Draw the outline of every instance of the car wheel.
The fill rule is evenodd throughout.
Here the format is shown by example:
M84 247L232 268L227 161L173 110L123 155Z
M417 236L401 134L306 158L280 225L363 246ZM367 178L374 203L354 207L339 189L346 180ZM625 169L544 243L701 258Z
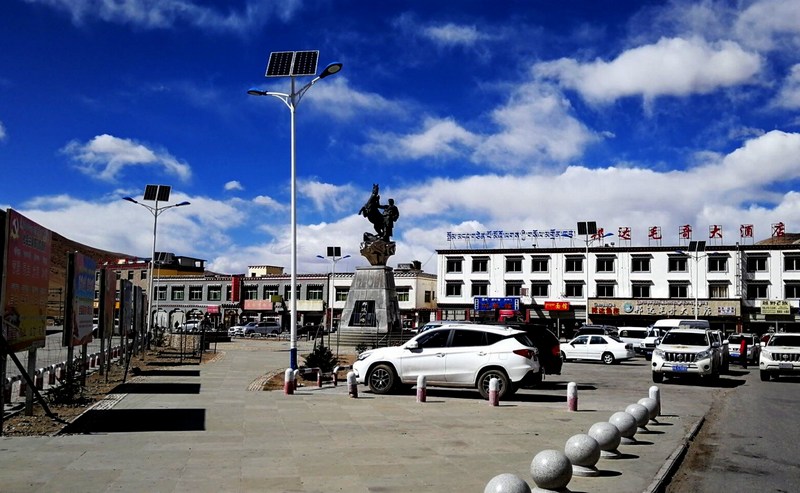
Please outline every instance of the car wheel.
M604 364L609 365L614 364L616 361L613 354L609 352L607 352L602 354L601 359Z
M378 364L371 370L367 380L368 385L371 391L376 394L387 394L391 392L395 385L396 377L393 368L387 364Z
M564 352L562 350L560 354L562 362L566 362L568 361Z
M488 369L479 375L476 386L481 396L485 399L489 400L489 386L491 378L496 378L499 380L498 393L498 398L501 399L506 395L511 396L514 391L507 376L502 370L496 369Z
M655 383L662 383L664 378L664 377L663 373L657 372L652 372L652 381Z
M767 371L762 370L761 372L760 370L760 380L763 381L769 381L770 379L770 373Z

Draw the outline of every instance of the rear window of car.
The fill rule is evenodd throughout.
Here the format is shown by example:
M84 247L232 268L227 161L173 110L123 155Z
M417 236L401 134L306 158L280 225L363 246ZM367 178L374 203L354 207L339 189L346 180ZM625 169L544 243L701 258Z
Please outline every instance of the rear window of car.
M516 334L513 336L516 341L523 345L527 347L537 347L536 345L528 333L522 333L520 334Z

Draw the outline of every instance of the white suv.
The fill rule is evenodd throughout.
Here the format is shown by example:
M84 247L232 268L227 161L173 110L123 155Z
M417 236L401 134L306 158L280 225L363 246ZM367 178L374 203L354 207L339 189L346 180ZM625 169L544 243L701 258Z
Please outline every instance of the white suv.
M720 348L711 331L699 328L678 328L671 330L665 334L653 352L652 359L652 376L653 382L658 383L662 382L665 375L670 377L689 374L702 376L715 381L719 377L721 360L719 353Z
M540 383L542 378L542 370L539 362L538 351L526 332L508 327L476 324L448 324L419 334L401 346L379 348L361 353L352 368L359 383L368 385L372 393L387 394L400 385L414 385L420 375L425 375L427 385L438 386L476 388L484 399L489 398L489 383L492 377L499 380L498 397L509 396L520 387Z
M774 333L764 347L762 347L759 362L760 376L762 381L767 381L771 378L777 378L779 374L800 374L800 333Z

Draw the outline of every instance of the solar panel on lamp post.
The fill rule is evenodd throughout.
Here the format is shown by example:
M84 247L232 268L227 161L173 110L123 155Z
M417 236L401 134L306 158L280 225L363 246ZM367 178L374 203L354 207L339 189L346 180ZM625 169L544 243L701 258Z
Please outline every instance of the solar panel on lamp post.
M295 109L304 95L316 82L341 70L342 64L337 62L327 65L320 75L317 76L297 90L295 77L316 75L318 51L299 51L295 52L271 52L265 77L291 77L291 88L290 93L283 93L250 88L247 93L254 96L272 96L282 101L288 108L290 112L290 153L291 185L290 189L291 255L290 291L291 295L290 312L290 368L297 369L297 282L297 241L296 206Z
M153 292L153 278L156 250L158 216L165 211L172 208L190 205L190 202L186 201L161 207L159 207L159 201L168 201L171 187L163 185L147 185L143 199L148 201L155 200L155 206L151 206L140 202L130 197L123 197L123 200L139 205L145 208L152 214L154 219L153 228L153 242L151 259L149 263L148 280L148 328L151 332L154 331L154 319L155 315L152 309L153 298L156 296Z

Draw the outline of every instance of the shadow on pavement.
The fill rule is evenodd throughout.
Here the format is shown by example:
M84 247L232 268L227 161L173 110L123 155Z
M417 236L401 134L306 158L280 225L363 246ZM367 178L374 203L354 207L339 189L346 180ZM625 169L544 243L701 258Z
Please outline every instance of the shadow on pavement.
M205 430L205 409L141 409L115 410L91 410L83 414L75 421L63 429L59 434L81 434L104 433L137 432L199 431Z
M200 390L200 384L192 383L127 383L116 386L111 393L148 394L199 394Z
M135 375L148 376L176 376L199 377L201 372L198 370L155 370L142 370L136 371L131 373Z

